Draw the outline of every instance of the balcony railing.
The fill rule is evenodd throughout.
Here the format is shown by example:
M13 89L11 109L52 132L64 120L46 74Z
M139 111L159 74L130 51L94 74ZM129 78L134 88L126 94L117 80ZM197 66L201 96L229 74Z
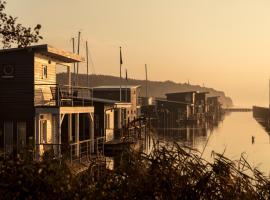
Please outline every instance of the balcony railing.
M82 87L66 85L54 84L35 84L35 106L58 106L56 107L64 106L90 106L93 104L92 99L92 88L86 87Z
M73 163L80 163L89 162L93 159L104 156L104 146L105 138L103 137L99 137L92 140L86 140L80 141L76 143L66 144L59 144L41 143L36 145L37 148L35 158L39 159L46 154L52 156L50 157L58 158L62 158Z

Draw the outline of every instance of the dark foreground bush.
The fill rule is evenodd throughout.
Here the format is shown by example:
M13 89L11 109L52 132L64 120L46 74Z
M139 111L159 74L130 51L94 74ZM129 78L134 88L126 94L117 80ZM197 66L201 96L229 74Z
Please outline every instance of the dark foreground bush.
M210 163L200 158L198 152L175 145L174 148L155 148L152 154L146 155L142 153L126 152L122 154L118 166L114 171L106 170L100 171L100 166L95 161L88 170L78 175L74 176L65 162L49 159L45 159L41 162L37 162L21 160L6 160L1 162L0 167L0 197L3 199L269 199L270 195L270 184L269 179L256 169L252 169L243 157L237 161L232 161L219 154L213 154L214 158L214 162ZM96 179L99 172L98 180Z

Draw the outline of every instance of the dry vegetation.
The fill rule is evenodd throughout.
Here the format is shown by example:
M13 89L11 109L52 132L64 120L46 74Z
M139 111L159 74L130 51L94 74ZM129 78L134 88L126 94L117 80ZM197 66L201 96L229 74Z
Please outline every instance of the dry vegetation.
M65 163L47 158L40 162L34 162L30 160L2 160L0 166L0 196L4 199L269 199L270 195L270 184L269 179L256 169L252 169L243 157L237 161L232 161L219 154L213 154L214 158L214 162L210 163L200 158L199 154L193 150L175 145L174 148L169 149L165 147L156 148L151 155L146 155L142 153L126 152L121 155L121 161L116 169L112 171L108 170L103 170L97 181L95 174L96 165L95 163L84 173L74 177Z

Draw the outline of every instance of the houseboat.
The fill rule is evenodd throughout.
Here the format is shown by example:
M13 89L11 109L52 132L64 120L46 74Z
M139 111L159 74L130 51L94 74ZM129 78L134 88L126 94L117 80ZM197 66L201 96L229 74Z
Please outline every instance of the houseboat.
M26 147L34 150L35 154L35 158L38 159L47 151L51 151L55 156L60 157L67 155L72 159L77 159L86 156L91 156L94 152L97 153L97 142L99 139L94 137L94 108L92 104L91 88L74 86L71 85L71 64L85 61L81 56L55 48L47 44L42 45L31 46L24 48L15 48L0 50L0 146L1 150L5 155L15 153L21 153ZM64 85L61 85L56 82L56 72L60 66L66 68L68 82Z
M139 99L140 93L140 86L136 85L132 85L124 86L121 87L121 96L122 98L120 100L120 86L118 85L111 85L109 86L101 86L93 87L93 95L96 99L97 98L105 99L114 101L130 103L130 107L125 110L126 111L125 116L126 122L127 124L139 117L140 117L141 113L141 107Z

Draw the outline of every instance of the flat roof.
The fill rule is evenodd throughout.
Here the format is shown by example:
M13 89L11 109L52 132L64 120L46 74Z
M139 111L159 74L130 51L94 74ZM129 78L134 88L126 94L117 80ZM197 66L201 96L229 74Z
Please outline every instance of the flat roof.
M200 93L197 91L185 91L183 92L179 92L167 93L164 95L168 96L166 95L176 94L180 94L193 93Z
M159 98L154 99L157 101L161 101L173 103L181 104L192 105L192 103L184 102L177 101L173 101L165 99Z
M112 89L118 89L116 90L120 89L120 85L107 85L103 86L99 86L93 87L94 91L96 89L100 90L105 89L110 89L114 90ZM123 85L121 86L123 90L124 89L126 88L129 89L134 88L138 88L142 86L139 85Z
M207 98L219 98L221 96L207 96Z
M47 44L43 44L41 45L37 45L20 48L14 48L4 49L0 50L0 54L4 54L9 53L23 51L27 51L41 54L62 62L68 63L81 62L85 61L85 59L79 55L66 51L52 47L52 46Z

